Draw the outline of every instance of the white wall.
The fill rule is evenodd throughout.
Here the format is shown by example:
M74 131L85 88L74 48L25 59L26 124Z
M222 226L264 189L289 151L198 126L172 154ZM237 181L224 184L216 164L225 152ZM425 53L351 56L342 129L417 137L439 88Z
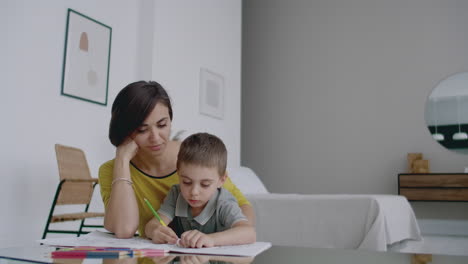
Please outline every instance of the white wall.
M184 129L191 133L203 131L213 133L222 138L228 149L228 166L239 166L240 162L240 92L241 48L241 1L233 0L213 0L197 1L183 0L171 1L157 0L155 4L154 31L153 78L160 81L168 90L173 100L174 114L173 131ZM206 68L223 76L225 84L224 97L225 116L223 120L216 119L208 116L199 114L199 83L200 67Z
M446 0L290 0L249 0L243 2L242 127L242 164L254 168L270 191L286 193L368 193L397 194L397 173L406 172L406 153L422 152L429 161L432 172L461 172L468 164L468 157L447 150L433 140L426 126L424 116L425 102L431 91L442 79L459 72L468 71L468 1ZM413 203L418 217L439 218L468 218L466 203Z
M0 219L0 246L10 246L40 239L58 181L57 168L53 144L60 143L82 148L86 153L93 176L97 177L97 170L101 163L113 158L114 150L107 137L111 105L118 91L131 81L153 78L167 86L174 101L175 122L176 128L205 129L219 134L227 141L230 152L230 164L239 164L240 124L240 1L197 1L198 5L187 0L167 3L163 1L141 0L66 1L58 0L37 1L31 0L7 0L0 3L1 50L0 75L3 82L0 112L2 123L2 146L0 150L2 183L0 187L0 200L2 211ZM112 40L108 105L106 107L59 95L60 91L67 8L71 8L112 27ZM224 122L198 115L198 66L204 66L225 75L229 96ZM98 191L92 207L103 208ZM214 40L212 33L222 37L221 41ZM214 4L211 8L201 8L209 4ZM181 31L188 27L192 31ZM167 19L160 19L163 14Z

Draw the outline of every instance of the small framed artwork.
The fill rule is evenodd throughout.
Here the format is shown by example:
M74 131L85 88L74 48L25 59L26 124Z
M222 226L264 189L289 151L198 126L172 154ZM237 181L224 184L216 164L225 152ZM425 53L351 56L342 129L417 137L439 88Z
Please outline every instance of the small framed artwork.
M108 89L109 71L112 31L111 27L71 9L68 8L63 65L61 92L62 95L102 105L107 105Z
M205 68L201 68L200 73L200 113L219 119L223 119L224 115L224 79L222 75L213 72Z

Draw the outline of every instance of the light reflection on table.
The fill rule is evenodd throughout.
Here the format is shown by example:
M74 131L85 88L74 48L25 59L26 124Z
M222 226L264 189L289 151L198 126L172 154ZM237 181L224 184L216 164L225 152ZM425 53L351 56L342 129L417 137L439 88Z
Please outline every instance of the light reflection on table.
M328 249L289 247L283 247L275 246L260 254L254 258L248 257L234 257L220 256L171 254L163 257L145 258L101 259L52 259L46 255L56 249L52 247L40 246L29 246L27 247L17 247L0 249L0 264L41 263L85 264L173 264L177 263L186 264L226 263L239 264L271 264L318 263L322 264L341 263L351 264L356 263L403 264L411 264L414 254L360 250ZM468 263L468 256L432 255L432 262L426 262L432 264L464 264Z

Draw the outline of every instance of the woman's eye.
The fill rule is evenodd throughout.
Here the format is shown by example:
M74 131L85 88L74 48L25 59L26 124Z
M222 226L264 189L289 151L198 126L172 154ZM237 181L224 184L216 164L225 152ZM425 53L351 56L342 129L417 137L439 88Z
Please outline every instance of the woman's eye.
M137 133L141 133L139 134L144 133L148 130L146 129L137 129Z
M158 128L162 128L166 127L167 124L165 123L163 124L158 124Z

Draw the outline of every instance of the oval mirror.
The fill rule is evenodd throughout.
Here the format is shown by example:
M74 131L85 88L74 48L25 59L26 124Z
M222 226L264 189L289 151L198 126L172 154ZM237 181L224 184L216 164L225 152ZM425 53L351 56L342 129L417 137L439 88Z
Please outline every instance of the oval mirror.
M433 89L426 102L425 115L425 120L433 139L446 148L459 153L468 154L468 72L463 72L451 76L443 80Z

